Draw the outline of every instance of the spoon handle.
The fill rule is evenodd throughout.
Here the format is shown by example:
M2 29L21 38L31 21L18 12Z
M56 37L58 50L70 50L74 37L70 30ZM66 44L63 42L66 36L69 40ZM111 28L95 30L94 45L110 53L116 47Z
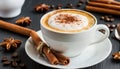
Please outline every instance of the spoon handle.
M117 24L117 30L120 37L120 24Z

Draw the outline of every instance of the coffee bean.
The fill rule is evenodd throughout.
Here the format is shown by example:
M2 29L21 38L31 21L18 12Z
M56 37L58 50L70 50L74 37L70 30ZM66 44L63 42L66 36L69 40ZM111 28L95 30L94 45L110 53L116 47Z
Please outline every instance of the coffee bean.
M52 9L55 9L55 5L50 5L51 10Z
M18 67L18 63L16 61L12 61L11 64L12 67Z
M106 24L106 25L109 29L111 25L110 24Z
M18 57L18 53L16 52L15 51L12 55L12 58L17 58Z
M5 56L3 56L1 60L1 62L8 61L7 57Z
M15 62L20 63L21 61L21 59L17 58L15 58L14 61L17 61Z
M105 18L105 21L109 22L110 20L110 18Z
M114 20L114 18L110 18L110 21L113 22Z
M110 18L106 15L103 17L108 18Z
M114 20L114 18L110 15L104 15L106 16L101 16L100 19L105 21L108 22L113 22Z
M110 33L112 33L114 30L115 29L110 29Z
M5 61L4 60L3 65L6 66L10 65L11 62L9 61Z
M3 65L6 66L11 65L11 67L21 69L26 69L26 67L24 63L21 63L21 59L19 57L17 52L13 53L11 57L13 58L9 61L6 56L3 56L1 60Z
M110 28L116 28L116 25L115 24L111 24Z
M67 5L72 7L74 5L70 3Z
M83 4L81 3L79 3L78 2L77 7L79 7Z
M83 0L79 0L79 3L84 3L84 1Z
M25 69L26 67L27 66L23 63L20 63L19 65L21 69Z
M57 9L62 9L62 7L58 6Z
M103 20L106 18L103 16L101 16L100 19Z
M73 4L69 3L69 5L68 3L66 8L73 8Z

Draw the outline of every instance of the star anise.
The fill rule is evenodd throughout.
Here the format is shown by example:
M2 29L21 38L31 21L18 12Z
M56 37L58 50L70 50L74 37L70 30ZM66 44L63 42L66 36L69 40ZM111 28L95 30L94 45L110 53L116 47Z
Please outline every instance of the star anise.
M19 18L17 21L16 19L16 24L22 26L26 26L30 25L31 21L30 17L23 17Z
M36 5L34 9L35 9L36 12L45 12L49 10L49 5L43 3L41 4Z
M15 39L12 37L11 38L7 38L3 40L4 41L0 43L0 46L4 48L6 48L4 49L8 51L15 50L20 46L21 42L21 40Z
M112 57L113 55L113 59L118 60L120 61L120 51L118 52L113 53Z

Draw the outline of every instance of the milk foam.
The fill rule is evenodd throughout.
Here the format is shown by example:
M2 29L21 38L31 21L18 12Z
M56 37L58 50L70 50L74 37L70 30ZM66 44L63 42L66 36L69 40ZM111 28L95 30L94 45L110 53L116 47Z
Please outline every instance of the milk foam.
M80 15L80 14L69 13L67 12L66 14L65 12L57 13L53 15L48 19L48 23L49 25L54 28L60 29L60 30L64 30L67 31L68 30L69 31L69 30L79 30L85 27L88 25L88 22L89 22L86 16ZM64 16L64 15L70 16L70 17L75 17L75 21L73 20L73 21L66 21L65 23L64 21L61 21L61 19L59 19L59 18L64 18L64 17L60 17L60 15ZM66 19L69 20L69 19ZM58 17L59 17L59 18ZM67 23L66 23L67 22Z

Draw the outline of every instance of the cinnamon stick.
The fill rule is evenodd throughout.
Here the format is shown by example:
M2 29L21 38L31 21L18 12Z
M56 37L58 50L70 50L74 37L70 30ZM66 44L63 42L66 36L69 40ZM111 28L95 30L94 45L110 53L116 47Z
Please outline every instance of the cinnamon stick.
M120 2L112 0L111 1L107 0L90 0L90 1L103 3L109 4L120 5Z
M62 53L49 48L49 47L47 47L47 45L45 43L43 43L44 46L40 46L40 47L43 47L42 49L44 50L39 50L40 48L36 50L39 50L39 54L40 52L43 52L44 54L52 65L52 64L55 65L59 63L63 65L68 65L70 61L70 59L69 58L61 54ZM41 44L42 43L42 40L41 39L39 39L39 37L35 31L33 31L31 32L31 36L34 42L37 45L38 48L40 43ZM41 54L40 55L41 55Z
M116 10L105 8L98 7L92 6L88 6L90 5L86 6L86 10L89 11L97 12L102 13L111 14L116 15L120 15L120 12Z
M70 61L71 60L67 57L64 56L64 54L63 56L61 52L58 52L54 50L52 50L53 54L56 56L60 63L60 64L64 65L68 65Z
M112 4L107 4L99 2L94 2L90 1L92 2L88 2L88 6L89 5L97 7L107 8L112 9L119 10L120 12L120 6Z
M32 30L27 28L21 27L19 26L5 21L1 20L0 21L0 28L4 29L17 33L28 36L30 36L31 31Z
M24 35L31 36L33 41L35 43L36 49L42 41L34 30L33 30L19 26L13 24L5 21L0 20L0 28L4 29L17 33ZM49 49L45 47L44 46L43 50L46 56L52 65L53 64L57 64L58 62L57 58L50 52L51 53L47 53L47 52ZM45 48L45 49L44 50L44 48Z
M51 51L49 47L43 42L35 31L31 31L30 36L31 34L32 39L35 44L36 48L40 55L43 55L44 54L50 63L54 65L57 65L59 62L57 58L55 56Z
M55 65L59 63L60 60L62 64L61 58L64 62L64 59L60 57L64 56L60 54L56 54L59 56L56 57L54 53L50 51L53 51L48 47L46 43L43 42L35 31L31 29L26 28L16 25L13 24L2 20L0 20L0 28L4 29L17 33L28 36L31 36L33 41L35 44L36 48L39 53L43 52L43 53L51 64L55 64ZM64 63L65 65L69 63ZM64 58L66 58L65 55ZM69 58L66 59L69 60Z
M31 31L30 35L32 38L32 39L36 46L39 46L40 43L43 42L40 38L36 32L37 31Z
M53 55L53 54L48 46L43 46L43 52L51 64L56 65L60 62L58 61L59 59L54 56L56 55ZM59 54L58 53L58 55L59 55Z

